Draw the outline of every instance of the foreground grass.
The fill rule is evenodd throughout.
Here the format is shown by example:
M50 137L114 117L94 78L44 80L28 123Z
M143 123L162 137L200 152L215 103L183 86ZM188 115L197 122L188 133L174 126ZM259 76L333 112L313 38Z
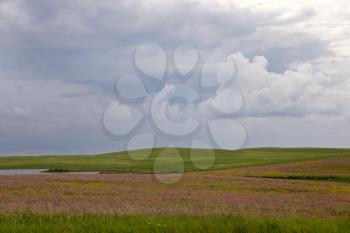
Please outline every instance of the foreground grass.
M65 215L21 214L8 214L6 215L0 215L0 232L8 233L23 232L31 233L32 232L40 233L49 232L53 233L58 232L62 233L75 232L82 232L86 233L95 232L141 232L145 233L150 232L211 232L252 233L312 233L316 232L321 233L348 233L350 228L350 218L327 219L305 218L260 218L229 216L207 216L199 217L177 216L161 216L157 217L135 216L93 215L73 215L69 216Z
M307 161L334 157L339 156L350 155L350 149L329 149L307 148L268 148L246 149L232 151L226 150L213 150L201 149L169 148L166 149L158 148L151 150L142 150L127 152L122 152L94 155L56 156L24 156L0 157L0 169L32 168L39 169L47 169L65 171L91 171L114 172L131 172L152 173L154 170L154 163L159 157L157 170L162 171L175 171L184 164L184 171L195 171L199 170L193 163L193 157L197 162L204 163L210 162L214 155L215 158L214 165L209 168L213 170L218 169L234 168L250 166ZM133 153L131 157L129 153Z

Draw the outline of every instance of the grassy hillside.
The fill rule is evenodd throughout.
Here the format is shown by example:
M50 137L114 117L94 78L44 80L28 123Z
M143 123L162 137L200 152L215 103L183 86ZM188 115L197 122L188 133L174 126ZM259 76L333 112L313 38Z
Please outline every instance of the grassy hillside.
M0 157L0 169L31 168L54 169L60 169L72 171L94 171L117 172L144 172L146 173L154 171L154 163L157 160L157 170L164 171L171 171L178 170L180 164L184 164L185 171L193 171L200 170L193 164L193 160L205 163L210 162L212 158L215 158L214 165L209 169L220 169L262 165L294 162L314 160L339 156L350 155L350 149L330 149L308 148L266 148L244 149L232 151L226 150L189 149L181 148L170 148L164 149L158 148L152 150L149 156L146 156L149 151L145 150L132 151L132 157L126 152L122 152L94 155L56 156L24 156Z

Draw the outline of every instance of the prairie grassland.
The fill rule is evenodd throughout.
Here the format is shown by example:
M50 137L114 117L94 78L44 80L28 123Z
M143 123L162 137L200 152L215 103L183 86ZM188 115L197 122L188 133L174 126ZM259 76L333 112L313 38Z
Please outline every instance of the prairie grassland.
M350 164L349 151L343 150L295 149L289 152L285 149L252 149L248 151L232 152L223 151L217 158L216 167L223 170L196 171L186 172L179 182L172 184L159 183L154 174L142 174L138 172L150 171L152 160L134 166L136 173L126 173L127 163L121 166L123 159L113 155L105 155L81 157L77 156L70 160L66 161L60 157L43 158L39 157L21 158L8 158L0 159L0 168L44 168L74 170L95 170L107 172L116 171L125 173L83 174L49 173L38 175L22 175L0 176L0 232L234 232L270 232L326 232L350 232L350 182L339 182L264 178L264 176L273 176L277 178L292 176L319 176L348 177ZM189 159L184 155L184 159L191 170ZM118 161L112 166L107 166L108 161ZM52 167L47 167L51 158L53 163ZM165 167L172 163L170 159ZM92 161L98 162L95 166Z
M263 216L304 216L325 217L350 216L350 183L297 180L285 180L254 178L226 175L222 175L210 172L200 172L186 173L181 181L173 184L164 184L157 181L152 174L106 174L84 175L60 174L0 176L0 212L4 213L27 212L50 213L109 213L127 215L184 215L189 216L222 215Z

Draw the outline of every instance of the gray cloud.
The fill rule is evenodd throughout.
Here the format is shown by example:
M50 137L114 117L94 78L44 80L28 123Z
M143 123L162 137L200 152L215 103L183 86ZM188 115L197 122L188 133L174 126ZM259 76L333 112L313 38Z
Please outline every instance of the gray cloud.
M238 7L234 5L228 8L197 2L173 1L167 3L157 2L150 4L145 4L138 1L105 1L101 2L76 0L72 1L65 0L55 3L51 2L34 0L35 1L5 1L1 4L10 6L12 13L0 15L4 24L1 34L5 34L6 54L12 58L9 69L19 69L25 73L26 78L51 78L70 81L80 81L87 82L98 79L102 82L111 73L122 70L130 66L128 61L129 55L138 44L148 41L155 41L163 43L168 47L174 47L180 43L191 42L204 51L216 50L239 51L253 55L260 51L269 59L274 59L271 69L280 71L293 61L314 58L327 51L327 45L320 40L313 38L308 39L304 36L294 32L276 30L272 27L299 22L312 15L309 10L287 19L278 19L283 12L261 13L253 13L250 9ZM288 39L301 46L291 46L284 41ZM305 53L305 47L309 52Z
M213 2L187 1L158 1L144 2L135 0L105 1L77 0L73 1L17 0L2 0L0 4L0 110L1 126L0 153L61 153L118 150L119 145L105 138L99 124L101 115L106 105L114 99L113 90L116 73L128 72L132 70L131 55L136 46L148 41L158 41L169 51L182 43L191 43L198 47L204 56L214 51L222 51L227 54L240 51L250 58L258 54L266 57L269 62L268 71L282 73L292 64L299 63L330 54L329 41L324 40L303 30L297 30L293 26L311 19L317 14L311 9L305 9L289 17L284 17L285 11L277 10L259 12L249 7L241 7L237 4L222 6Z

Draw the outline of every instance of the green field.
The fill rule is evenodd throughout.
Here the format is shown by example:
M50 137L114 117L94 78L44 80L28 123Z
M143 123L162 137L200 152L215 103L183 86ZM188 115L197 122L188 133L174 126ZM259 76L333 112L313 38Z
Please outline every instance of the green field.
M9 233L23 232L30 233L44 233L49 232L53 233L58 232L62 233L75 232L93 233L94 232L127 232L131 233L164 232L174 233L193 232L204 232L208 233L219 232L223 233L227 232L234 233L315 233L345 233L349 232L350 226L350 218L324 219L285 218L254 218L231 216L207 216L203 217L173 216L152 217L140 216L89 215L73 215L69 216L65 215L25 214L18 214L16 215L0 215L0 232Z
M350 149L329 149L307 148L267 148L245 149L232 151L226 150L189 149L179 148L167 148L166 150L159 148L153 149L149 156L145 159L145 154L149 151L145 150L132 151L132 157L126 152L119 152L95 155L56 156L16 156L0 157L0 169L32 168L43 169L50 169L58 171L89 171L112 172L129 172L150 173L154 171L154 164L157 158L162 158L157 169L164 171L173 171L177 169L179 163L184 164L184 171L195 171L199 170L192 162L194 157L196 161L209 162L215 152L215 160L214 165L210 167L211 170L273 164L296 162L328 158L338 156L350 155Z

